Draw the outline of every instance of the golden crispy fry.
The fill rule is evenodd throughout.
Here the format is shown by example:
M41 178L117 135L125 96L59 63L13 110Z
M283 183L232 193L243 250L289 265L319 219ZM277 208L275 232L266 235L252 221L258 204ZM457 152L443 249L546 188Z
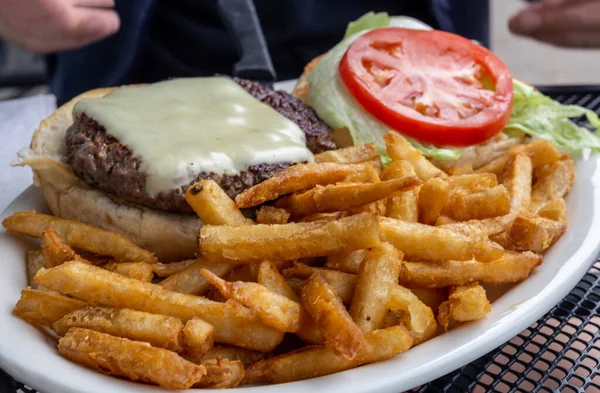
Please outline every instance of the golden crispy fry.
M419 300L433 310L438 310L439 305L443 302L447 300L448 293L447 288L410 288L410 291L419 298Z
M449 167L446 171L448 175L453 176L459 176L464 175L473 174L474 172L472 164L460 164L458 165L453 165Z
M352 215L359 214L365 212L373 215L380 216L385 216L386 210L386 206L385 199L380 199L380 200L364 205L354 208L347 210L348 215Z
M394 131L389 131L384 137L388 155L392 158L393 161L402 160L406 160L410 162L414 169L417 176L424 181L434 177L447 177L447 175L428 160L420 153L405 139L398 133Z
M234 269L229 274L225 276L226 281L235 282L233 281L251 282L255 282L257 278L258 271L257 264L247 264L245 265L239 265Z
M389 290L389 285L396 285L400 272L402 257L402 253L388 243L382 243L368 251L360 267L358 274L353 298L349 310L349 314L360 329L364 332L370 332L382 327L382 324L388 310L387 305L390 295Z
M361 330L352 319L343 305L341 300L333 291L323 276L319 273L315 273L309 277L302 287L301 292L301 297L302 305L316 323L324 338L326 346L341 354L345 357L351 359L355 357L360 349L364 344L364 338Z
M121 274L128 277L134 278L141 281L147 282L151 282L154 277L154 274L152 266L154 264L149 264L145 262L110 262L101 267L107 270Z
M355 165L359 170L351 174L344 178L342 182L353 183L368 183L380 181L379 174L381 170L381 162L379 158L375 161L370 161Z
M332 289L335 294L341 299L343 303L350 303L353 296L357 278L355 274L351 274L338 271L321 268L311 267L303 264L295 263L292 267L282 271L282 275L287 278L301 278L306 279L315 273L319 273L326 281Z
M376 159L379 159L379 154L374 144L372 143L358 145L324 152L315 155L314 158L316 163L331 162L342 164L355 164Z
M286 297L268 289L260 284L249 282L228 282L220 278L204 268L201 273L227 298L236 300L253 310L256 311L266 325L274 328L282 332L297 332L300 326L300 304L291 300Z
M75 252L61 237L52 227L48 227L42 232L41 252L49 268L51 267L57 266L67 261L75 260L86 263L90 263Z
M434 226L440 226L457 223L457 221L449 217L444 215L440 215L436 220Z
M437 317L440 324L447 331L450 321L463 322L481 319L485 317L491 310L491 305L488 300L484 288L480 286L478 282L474 282L467 285L456 287L451 289L448 301L441 304L439 308L439 312Z
M216 327L216 342L230 343L250 349L270 351L281 341L282 334L271 328L264 325L255 313L235 303L219 303L200 297L183 294L166 290L158 285L143 282L113 273L97 267L77 262L68 262L55 268L39 270L34 281L49 288L93 303L120 308L126 308L158 314L173 316L179 318L184 322L195 317L200 317Z
M200 383L194 385L194 388L217 389L232 388L238 386L242 381L245 375L243 363L233 360L207 360L201 364L207 368L207 374Z
M278 208L271 206L265 205L260 208L256 214L256 222L259 224L284 224L288 222L290 217L290 213L284 209Z
M17 316L29 322L46 326L50 326L65 315L86 305L84 302L64 296L54 292L38 290L27 288L21 292L21 297L12 312Z
M418 221L418 197L421 187L415 187L414 189L396 194L386 200L386 216L412 222ZM410 162L403 160L391 162L383 171L382 174L382 180L387 180L415 176L415 172Z
M530 211L535 214L539 212L542 208L556 196L560 197L564 197L571 189L575 179L575 170L573 161L570 159L566 159L557 161L542 167L535 171L536 181L533 186L531 197Z
M529 154L525 152L521 152L514 155L513 159L509 161L504 173L504 184L510 193L510 212L514 215L526 212L529 208L531 199L532 185L532 162Z
M508 238L514 245L517 250L533 251L538 253L542 252L551 246L566 230L566 225L557 221L550 220L542 217L522 217L520 216L515 218L508 231Z
M226 276L234 269L235 265L230 263L219 261L210 262L203 258L199 258L192 265L160 282L159 285L168 290L193 295L199 295L203 294L210 289L210 282L200 274L201 270L205 269L209 270L220 277Z
M156 263L151 265L154 273L156 276L164 278L169 277L184 270L186 268L196 262L195 258L194 259L186 260L177 262L165 263Z
M538 140L531 143L518 145L511 148L500 157L483 166L475 171L477 173L493 173L498 176L502 175L505 167L515 154L522 152L531 154L532 165L534 169L539 167L556 161L560 158L560 154L551 142L544 140Z
M218 259L225 258L242 262L259 262L263 260L289 260L308 257L314 257L338 253L348 252L358 249L371 247L378 243L378 222L377 218L367 213L356 215L329 222L320 221L307 223L293 223L278 225L259 225L239 227L205 226L201 227L199 240L201 253L211 259Z
M554 196L539 210L538 215L541 217L557 221L563 224L567 224L567 207L564 198Z
M467 235L475 234L479 234L482 236L490 236L504 232L513 219L511 215L502 216L479 220L471 220L463 222L449 222L441 224L444 228Z
M392 312L402 311L409 316L403 319L404 323L411 332L414 338L414 345L417 345L435 336L438 327L432 309L425 304L410 290L394 283L388 285L389 299L386 305Z
M501 257L504 251L501 247L482 236L471 236L447 229L446 226L434 227L416 223L411 223L389 218L380 218L380 231L382 240L387 241L403 252L406 258L411 259L435 261L458 260L468 260L474 258L481 261L490 261Z
M395 192L405 191L421 183L416 177L408 177L401 179L397 179L372 183L341 183L334 185L330 185L323 187L318 186L313 189L301 194L287 196L277 201L276 206L283 208L297 215L304 215L317 212L332 212L351 209L374 202L380 199L385 198Z
M244 383L282 383L306 379L330 374L366 364L385 360L397 355L409 349L413 341L410 333L402 326L395 326L374 331L364 335L364 344L359 350L354 358L350 359L325 346L312 346L261 361L247 368Z
M450 190L449 184L444 179L438 178L431 178L426 181L421 188L418 197L419 222L429 225L433 225L441 213L444 206Z
M214 180L200 180L188 188L185 195L186 202L191 206L204 224L238 226L252 224L252 221L244 217L233 201Z
M304 216L299 222L304 222L325 221L334 221L347 216L351 215L346 212L338 211L340 212L328 213L316 213Z
M469 193L468 191L458 188L452 190L449 194L448 198L445 203L441 213L457 221L466 221L476 219L483 219L506 215L510 210L511 199L508 191L504 186L500 185L493 188L485 189L481 191Z
M266 352L253 351L241 348L230 346L215 346L208 351L203 358L203 362L212 359L224 359L241 362L245 368L261 360L266 356Z
M478 174L463 174L449 177L447 180L450 187L453 188L463 188L472 192L480 191L486 189L492 188L498 185L498 181L496 175L491 173L480 173Z
M400 275L399 282L402 286L424 288L439 288L457 285L465 285L475 281L491 284L517 283L526 279L534 268L542 263L542 257L530 252L519 253L507 251L501 258L489 262L469 261L447 261L438 263L414 262L404 262L402 271Z
M276 268L274 264L268 261L262 261L259 267L257 280L259 284L263 285L270 290L284 296L294 302L300 304L300 298L283 277ZM319 344L323 343L323 338L318 328L310 316L301 308L300 315L300 326L297 334L305 341L315 344Z
M64 337L59 340L58 349L59 353L67 358L103 373L121 376L134 381L141 381L156 384L168 389L186 389L201 381L206 372L206 367L192 363L180 357L176 353L160 348L156 348L145 342L133 341L86 329L72 328Z
M118 309L107 307L88 306L72 311L53 323L52 328L57 334L63 336L72 328L83 328L133 340L147 342L154 346L178 352L183 349L181 335L182 335L183 323L177 318L127 309Z
M195 317L187 322L183 328L183 342L186 354L190 357L190 359L197 363L203 360L205 354L212 348L214 344L215 330L214 326L199 318Z
M328 256L325 265L326 268L354 274L358 273L361 264L365 258L366 253L367 255L367 250L363 249L364 250L357 250L347 254L341 254Z
M28 250L26 257L27 269L28 283L31 288L36 289L42 289L34 283L33 279L36 273L42 268L46 268L48 267L45 259L40 250Z
M29 236L41 238L45 229L50 226L63 238L68 245L74 248L85 250L96 254L111 256L118 260L125 261L134 261L157 262L156 257L151 253L141 248L120 234L71 220L67 220L48 215L40 214L31 211L12 214L2 222L8 232L18 235Z
M325 185L335 183L341 181L349 175L360 170L360 166L338 164L334 163L309 163L295 165L284 170L277 175L246 190L240 194L235 199L235 203L238 208L246 208L258 205L268 201L276 199L280 196L291 193L304 191L313 188L318 185Z

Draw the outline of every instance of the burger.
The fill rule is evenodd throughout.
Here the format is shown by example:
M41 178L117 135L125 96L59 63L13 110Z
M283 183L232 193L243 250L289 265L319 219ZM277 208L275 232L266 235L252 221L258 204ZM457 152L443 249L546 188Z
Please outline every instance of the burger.
M192 257L196 250L196 238L201 223L185 200L185 192L190 185L201 179L213 179L231 198L296 163L313 161L313 154L336 148L330 128L301 100L283 91L277 91L253 81L223 77L174 79L154 84L92 90L77 97L59 108L41 123L32 140L30 147L21 151L19 165L30 165L34 173L34 182L41 190L53 214L122 233L142 247L152 251L161 261L175 261Z

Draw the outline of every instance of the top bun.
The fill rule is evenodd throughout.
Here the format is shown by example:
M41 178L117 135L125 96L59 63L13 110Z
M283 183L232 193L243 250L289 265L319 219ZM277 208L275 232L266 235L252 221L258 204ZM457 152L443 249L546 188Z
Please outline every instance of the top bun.
M77 220L95 226L121 233L140 246L154 253L162 261L168 262L192 258L197 248L196 240L201 221L195 215L170 213L124 202L114 196L91 188L76 176L66 160L67 149L65 142L66 131L73 123L72 110L77 101L85 97L101 97L119 88L103 88L89 91L78 96L59 108L47 118L43 120L34 135L29 149L24 149L19 153L20 161L17 165L28 165L33 169L35 185L41 189L53 214L61 218Z

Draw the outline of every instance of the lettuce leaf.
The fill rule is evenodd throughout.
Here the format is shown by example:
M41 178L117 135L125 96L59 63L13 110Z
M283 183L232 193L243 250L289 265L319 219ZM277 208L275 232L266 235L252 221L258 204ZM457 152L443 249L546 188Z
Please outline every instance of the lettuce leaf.
M574 156L578 156L588 149L593 153L600 153L600 136L584 127L581 127L569 119L585 116L592 127L596 130L600 125L600 119L596 113L588 109L573 105L564 105L544 95L531 86L515 79L513 83L514 89L514 102L511 117L505 129L506 133L521 132L542 139L550 140L561 150Z
M327 124L334 128L348 128L355 144L374 142L384 159L384 164L387 160L383 137L390 128L377 120L360 105L356 102L339 77L338 69L340 61L347 49L354 40L371 29L388 26L382 24L386 20L378 14L367 14L355 22L355 26L349 26L347 32L354 33L343 40L326 54L309 75L308 80L311 86L307 99L308 103ZM407 138L422 154L441 161L454 160L460 156L459 149L441 148L431 144L426 144ZM392 26L419 29L431 29L430 27L414 19L407 17L392 17L388 23Z
M355 21L349 23L345 32L344 39L362 31L377 28L386 27L390 25L390 16L385 12L375 13L371 11L362 16Z

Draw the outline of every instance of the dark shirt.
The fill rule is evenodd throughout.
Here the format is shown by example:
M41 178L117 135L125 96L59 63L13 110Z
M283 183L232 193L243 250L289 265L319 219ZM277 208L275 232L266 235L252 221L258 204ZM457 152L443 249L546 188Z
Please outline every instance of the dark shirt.
M234 41L227 31L217 12L215 0L116 0L116 7L121 19L121 29L115 36L78 50L58 54L51 81L51 89L61 103L82 92L93 88L135 83L152 82L172 77L204 76L218 74L230 74L233 66L239 58ZM436 28L454 32L487 44L488 40L489 7L488 0L254 0L255 5L279 80L299 77L305 64L315 57L325 52L342 39L347 24L369 11L385 11L392 15L405 15L414 17Z

